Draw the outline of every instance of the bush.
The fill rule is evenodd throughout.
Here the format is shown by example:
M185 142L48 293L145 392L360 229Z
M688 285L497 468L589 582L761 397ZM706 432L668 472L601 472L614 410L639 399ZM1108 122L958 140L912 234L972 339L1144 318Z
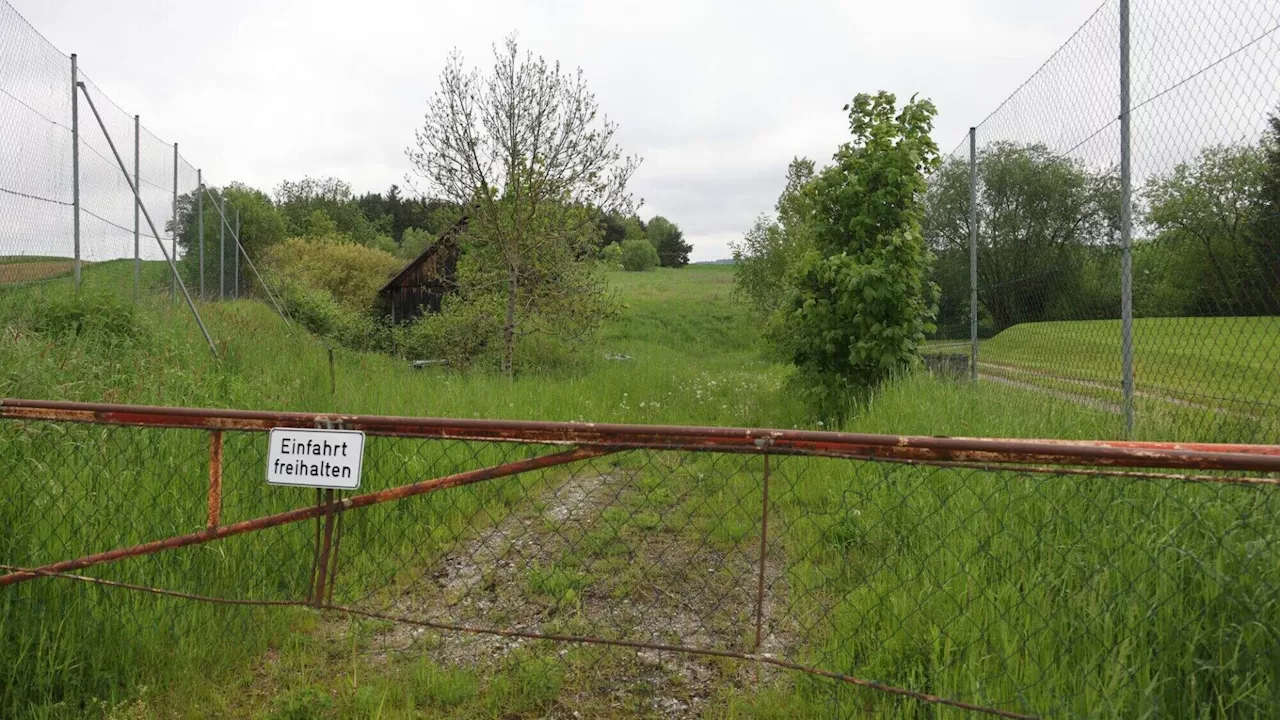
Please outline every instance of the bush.
M616 242L609 244L600 250L600 261L610 270L623 269L623 253L621 245Z
M398 344L403 354L412 359L443 360L452 367L460 368L468 366L487 355L496 362L500 358L503 309L502 298L495 294L468 301L458 296L446 296L440 313L422 315L411 324L399 331Z
M624 269L630 271L644 271L651 270L659 264L659 257L657 252L651 244L645 239L631 239L623 242L621 246L621 262Z
M367 315L372 313L379 290L391 275L402 266L401 261L385 251L356 244L342 236L329 235L320 237L290 238L268 249L265 255L265 265L286 282L294 285L296 289L315 290L327 294L332 301L345 309Z

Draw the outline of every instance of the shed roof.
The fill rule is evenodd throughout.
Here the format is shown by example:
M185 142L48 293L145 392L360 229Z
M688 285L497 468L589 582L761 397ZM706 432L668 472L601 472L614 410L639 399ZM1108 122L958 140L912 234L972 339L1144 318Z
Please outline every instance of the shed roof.
M466 229L469 217L463 216L442 234L440 238L422 251L419 255L409 262L385 283L379 291L379 295L384 293L396 286L416 267L432 256L445 246L454 244L458 235Z

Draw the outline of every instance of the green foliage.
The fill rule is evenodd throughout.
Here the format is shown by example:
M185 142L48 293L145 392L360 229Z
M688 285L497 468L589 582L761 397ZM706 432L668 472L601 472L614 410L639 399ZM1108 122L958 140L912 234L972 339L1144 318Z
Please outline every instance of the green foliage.
M731 244L734 260L735 296L747 303L761 319L767 319L776 309L783 296L789 271L812 246L811 230L812 220L811 200L802 190L814 175L814 162L803 158L794 158L788 167L786 185L776 204L777 220L761 215L740 242Z
M1111 316L1118 306L1118 275L1103 278L1099 266L1109 263L1119 240L1119 183L1114 171L1093 171L1079 161L1054 153L1044 146L997 142L986 146L978 156L978 298L997 331L1014 324L1063 317L1074 319ZM970 213L968 160L954 158L944 163L929 184L924 231L936 259L933 278L941 288L938 319L947 337L967 337L970 299L969 264Z
M659 257L657 252L647 240L642 238L631 238L622 243L620 249L620 259L622 267L629 271L642 271L651 270L659 265Z
M285 220L289 235L311 235L326 236L340 233L348 236L357 243L368 245L374 243L376 236L391 233L390 223L378 224L378 218L371 219L365 216L348 183L336 178L307 178L297 181L282 181L275 190L276 203ZM317 211L322 211L324 216L316 215Z
M499 48L494 46L492 71L466 70L460 55L453 54L440 76L440 90L430 97L423 127L415 135L416 145L408 151L417 172L440 195L467 209L472 248L467 255L482 254L473 275L487 275L483 291L503 294L503 371L514 376L519 342L531 335L581 338L597 330L607 304L603 280L593 259L600 242L599 212L630 212L633 203L625 188L640 161L624 155L615 141L616 127L600 111L582 73L565 73L558 64L519 50L514 34Z
M683 233L675 223L662 216L656 216L648 222L646 232L647 238L657 252L661 266L676 268L683 267L689 263L689 253L693 250L692 246L684 241Z
M317 208L310 211L304 221L300 234L305 237L326 238L339 235L337 224L323 208Z
M301 286L324 292L338 305L356 312L371 313L379 290L402 263L388 252L353 243L340 236L314 236L291 238L271 248L264 257L264 263L275 275Z
M411 260L418 256L435 242L435 237L429 232L424 229L411 227L404 230L396 255L406 260Z
M442 668L424 658L422 664L417 667L412 678L412 687L415 701L425 706L440 709L448 709L470 702L479 694L479 682L473 673L457 668Z
M615 242L609 244L601 249L600 254L600 259L607 269L613 270L624 269L623 264L623 251L620 243Z
M930 101L913 99L898 112L894 95L883 91L875 95L859 94L847 108L854 140L836 151L833 165L816 174L804 191L811 197L813 246L789 273L787 293L769 323L769 336L800 370L802 387L824 412L838 411L848 389L869 388L917 361L919 344L932 328L931 288L926 278L930 257L920 230L927 173L937 165L937 149L929 135L935 110Z
M268 715L269 720L317 720L329 716L336 707L335 701L322 689L314 687L307 687L295 692L283 694L275 700L273 711Z
M1167 257L1158 259L1164 266L1152 281L1160 283L1151 292L1159 300L1147 310L1155 314L1184 315L1259 315L1280 312L1280 293L1276 289L1280 240L1256 234L1265 205L1263 201L1267 161L1264 148L1249 145L1209 146L1192 162L1179 163L1170 173L1152 178L1144 195L1148 205L1147 222L1157 231L1152 243Z
M496 366L501 344L502 316L503 305L499 296L492 292L472 298L455 295L447 296L442 303L441 312L422 315L400 331L398 343L400 352L408 358L418 360L443 360L450 367L463 368L488 360L489 366Z

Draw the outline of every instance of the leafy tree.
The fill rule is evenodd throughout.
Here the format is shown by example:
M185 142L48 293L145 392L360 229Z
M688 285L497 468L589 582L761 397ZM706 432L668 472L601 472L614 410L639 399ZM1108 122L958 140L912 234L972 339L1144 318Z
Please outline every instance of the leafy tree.
M998 330L1020 322L1113 317L1119 308L1109 294L1090 293L1084 267L1091 262L1104 262L1119 240L1119 184L1114 173L1089 171L1080 162L1054 154L1042 145L1021 145L1000 141L987 146L978 156L978 286L980 302ZM933 278L941 285L940 322L967 333L969 310L969 161L956 158L941 165L928 188L924 232L938 263Z
M379 225L379 218L369 219L361 209L361 202L355 198L349 184L337 178L314 178L306 177L298 181L282 181L275 190L276 204L285 217L287 230L290 235L305 235L314 231L308 224L317 210L322 211L335 223L337 231L348 236L357 243L371 245L379 244L378 236L389 234L391 230L389 221Z
M936 110L930 101L913 99L897 110L895 95L883 91L874 95L858 94L846 108L854 140L838 148L832 165L817 173L804 187L804 207L812 209L812 246L788 274L788 290L769 324L769 335L798 368L805 389L824 411L836 411L847 389L867 388L917 360L919 344L932 327L931 287L927 279L930 256L921 232L926 176L938 163L937 147L929 135Z
M662 216L656 216L647 223L647 238L657 252L661 266L676 268L683 267L689 263L689 253L693 250L692 246L684 241L683 233L676 224Z
M1145 197L1148 203L1147 222L1157 231L1153 243L1168 255L1160 277L1175 286L1181 300L1158 308L1166 313L1200 315L1254 315L1280 312L1280 296L1276 292L1279 240L1264 234L1267 220L1266 203L1267 148L1248 145L1206 147L1194 161L1181 163L1168 173L1151 179Z
M625 188L639 161L625 156L614 142L615 125L602 117L581 73L569 74L530 53L520 54L513 36L494 52L494 64L489 74L465 70L461 56L454 52L442 73L439 90L430 98L423 126L408 153L417 173L438 196L469 208L472 249L466 254L475 284L468 294L479 302L479 294L493 287L502 294L502 369L508 375L515 373L518 339L534 332L576 338L595 330L605 315L606 286L593 257L599 232L589 208L630 213L633 205Z
M614 244L620 244L627 239L627 226L622 215L615 212L601 213L598 223L601 233L599 242L601 248Z
M405 259L414 259L435 242L435 238L425 230L413 227L405 228L398 251L399 256Z
M620 259L623 269L630 271L643 271L650 270L659 265L659 256L657 250L645 239L633 238L624 241L621 245L621 252Z
M811 200L802 190L814 175L814 161L795 157L788 167L786 185L775 206L777 219L762 215L739 243L731 243L735 276L734 293L752 307L760 317L766 318L776 310L783 296L788 272L812 245L811 233L812 219Z
M217 205L223 203L228 223L225 270L227 274L226 286L230 292L234 281L233 271L236 249L232 240L237 210L240 217L240 243L255 262L264 250L283 241L287 234L283 217L265 193L238 182L234 182L225 187L207 187L208 194L203 198L205 242L204 286L207 296L215 296L220 286L219 269L219 232L222 221ZM193 295L197 294L200 286L199 247L199 218L196 192L178 197L178 222L179 270ZM253 292L258 283L241 257L240 292ZM166 224L166 231L172 228L173 220Z
M1258 212L1252 223L1254 229L1248 236L1248 241L1253 250L1262 276L1269 279L1273 293L1269 313L1280 313L1275 304L1275 287L1280 284L1280 110L1269 117L1268 126L1261 143L1263 163L1259 185Z

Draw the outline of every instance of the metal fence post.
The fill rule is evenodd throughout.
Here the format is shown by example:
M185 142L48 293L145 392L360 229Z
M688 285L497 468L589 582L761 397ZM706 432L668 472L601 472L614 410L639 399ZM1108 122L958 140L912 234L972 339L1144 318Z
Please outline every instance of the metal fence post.
M140 208L141 204L140 191L140 115L134 115L134 194L135 198L134 207L134 254L133 297L135 303L139 298L140 274Z
M233 252L233 298L239 298L239 252ZM240 212L237 207L235 216L236 220L234 239L238 249L240 245L241 228L240 221Z
M178 143L175 142L173 146L173 183L172 206L171 249L171 256L176 261L177 257L176 248L176 242L178 231L178 186L179 154ZM175 274L171 279L171 300L176 300L177 282Z
M1122 327L1122 384L1125 430L1127 436L1132 435L1135 421L1134 395L1135 389L1133 346L1132 268L1131 228L1130 105L1130 26L1130 0L1120 0L1120 118L1121 232L1122 254L1121 301Z
M77 55L73 53L70 57L71 61L71 83L72 101L71 105L72 119L72 185L73 207L73 234L74 256L73 268L74 280L74 290L78 295L81 285L81 248L79 162L78 89L78 74Z
M202 177L202 170L197 169L198 188L197 191L197 214L198 236L198 258L200 282L199 283L199 296L203 299L205 296L205 268L204 245L203 199L204 189Z
M219 295L218 297L220 301L224 299L225 293L225 234L226 222L219 224ZM225 215L225 194L223 197L215 200L219 207L220 214Z
M970 302L970 330L971 340L970 363L970 381L976 383L978 379L978 302L977 279L977 186L976 151L976 127L971 127L969 133L970 157L969 177L970 213L970 236L969 240L971 297Z

